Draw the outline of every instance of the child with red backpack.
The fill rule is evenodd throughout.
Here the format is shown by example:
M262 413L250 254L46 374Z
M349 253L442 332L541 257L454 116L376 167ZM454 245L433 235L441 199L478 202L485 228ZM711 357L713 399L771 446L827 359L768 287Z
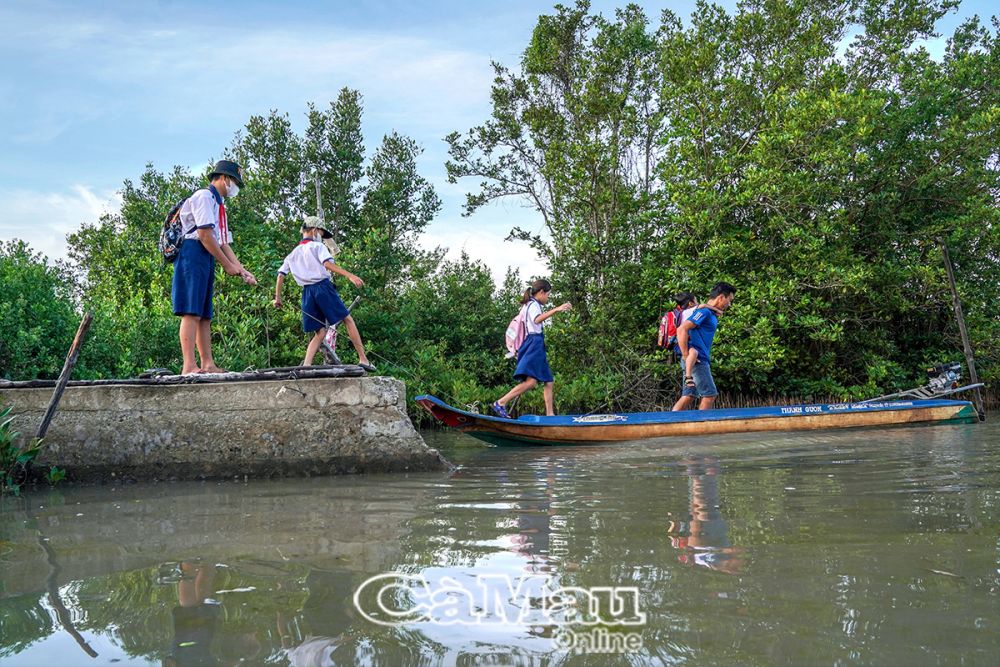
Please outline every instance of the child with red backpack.
M492 405L492 409L499 417L510 418L505 406L510 401L536 386L540 381L543 385L543 392L547 416L554 416L554 378L548 363L544 340L543 323L558 312L564 312L572 309L572 304L568 302L545 312L541 309L548 301L552 287L550 282L543 279L535 280L524 293L521 299L522 309L508 328L507 341L508 349L517 354L517 363L514 376L520 383ZM519 334L522 330L524 334L522 341Z
M697 303L697 298L694 294L686 292L679 292L674 299L676 304L675 308L663 314L660 324L657 341L657 347L679 353L676 344L676 332L683 320L685 311L692 310Z

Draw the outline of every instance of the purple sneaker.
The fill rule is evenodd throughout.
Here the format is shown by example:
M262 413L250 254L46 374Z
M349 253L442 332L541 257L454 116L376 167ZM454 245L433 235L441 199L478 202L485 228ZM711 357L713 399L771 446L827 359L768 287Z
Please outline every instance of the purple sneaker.
M495 402L491 407L494 413L500 417L507 419L511 419L505 407Z

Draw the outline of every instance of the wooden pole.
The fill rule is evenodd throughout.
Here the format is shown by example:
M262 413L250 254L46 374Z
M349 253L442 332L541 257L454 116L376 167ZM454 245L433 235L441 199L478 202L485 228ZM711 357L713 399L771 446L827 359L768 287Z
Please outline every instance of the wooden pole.
M965 321L961 302L957 288L953 267L948 247L942 238L937 240L942 252L952 297L953 306L958 324L971 384L978 384L979 380L975 364L974 356ZM981 420L985 420L985 414L984 403L980 388L976 387L974 391L974 403Z
M50 570L46 582L49 602L55 611L58 619L63 628L76 642L86 654L93 658L97 658L99 654L94 650L76 628L73 619L72 615L65 605L60 595L57 578L60 570L53 551L40 531L37 531L37 542L45 553Z
M88 312L84 315L69 351L52 396L50 400L43 418L36 433L36 438L40 440L44 437L57 409L59 402L68 382L73 369L78 359L80 348L92 322L92 314Z
M38 542L45 553L50 569L46 582L49 602L55 611L58 619L63 628L92 659L98 657L98 653L93 649L76 628L71 614L63 602L59 590L57 580L60 569L55 559L55 556L39 530L37 534ZM66 358L65 362L41 423L36 433L36 438L40 439L44 437L57 409L59 402L78 359L80 349L93 319L92 314L88 311L83 317Z

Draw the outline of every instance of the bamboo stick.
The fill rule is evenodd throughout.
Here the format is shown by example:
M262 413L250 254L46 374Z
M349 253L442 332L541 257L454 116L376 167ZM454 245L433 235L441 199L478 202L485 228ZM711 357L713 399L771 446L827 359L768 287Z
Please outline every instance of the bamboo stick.
M57 409L59 402L78 359L80 349L91 324L93 317L91 313L86 312L79 326L52 395L36 434L36 438L40 440L44 437Z

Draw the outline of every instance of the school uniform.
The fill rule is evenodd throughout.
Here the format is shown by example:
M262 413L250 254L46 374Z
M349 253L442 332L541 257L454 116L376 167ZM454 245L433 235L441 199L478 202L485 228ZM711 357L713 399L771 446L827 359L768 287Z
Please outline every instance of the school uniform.
M324 263L334 260L330 252L323 243L310 239L302 239L299 244L284 260L278 272L281 276L291 274L293 278L303 289L301 311L304 332L313 332L325 327L334 325L346 318L349 312L332 281Z
M525 305L526 311L524 321L526 329L526 336L517 352L517 365L514 372L514 378L520 382L530 377L542 383L553 382L554 377L547 360L547 355L544 341L543 324L548 324L548 320L542 324L534 322L536 318L542 314L541 304L536 299L532 299Z
M211 186L195 191L182 206L179 213L185 240L181 245L179 254L175 263L172 284L172 305L175 316L192 315L211 320L214 314L213 305L215 270L215 259L198 238L198 230L209 229L219 246L231 243L232 235L229 228L223 199L215 187Z

